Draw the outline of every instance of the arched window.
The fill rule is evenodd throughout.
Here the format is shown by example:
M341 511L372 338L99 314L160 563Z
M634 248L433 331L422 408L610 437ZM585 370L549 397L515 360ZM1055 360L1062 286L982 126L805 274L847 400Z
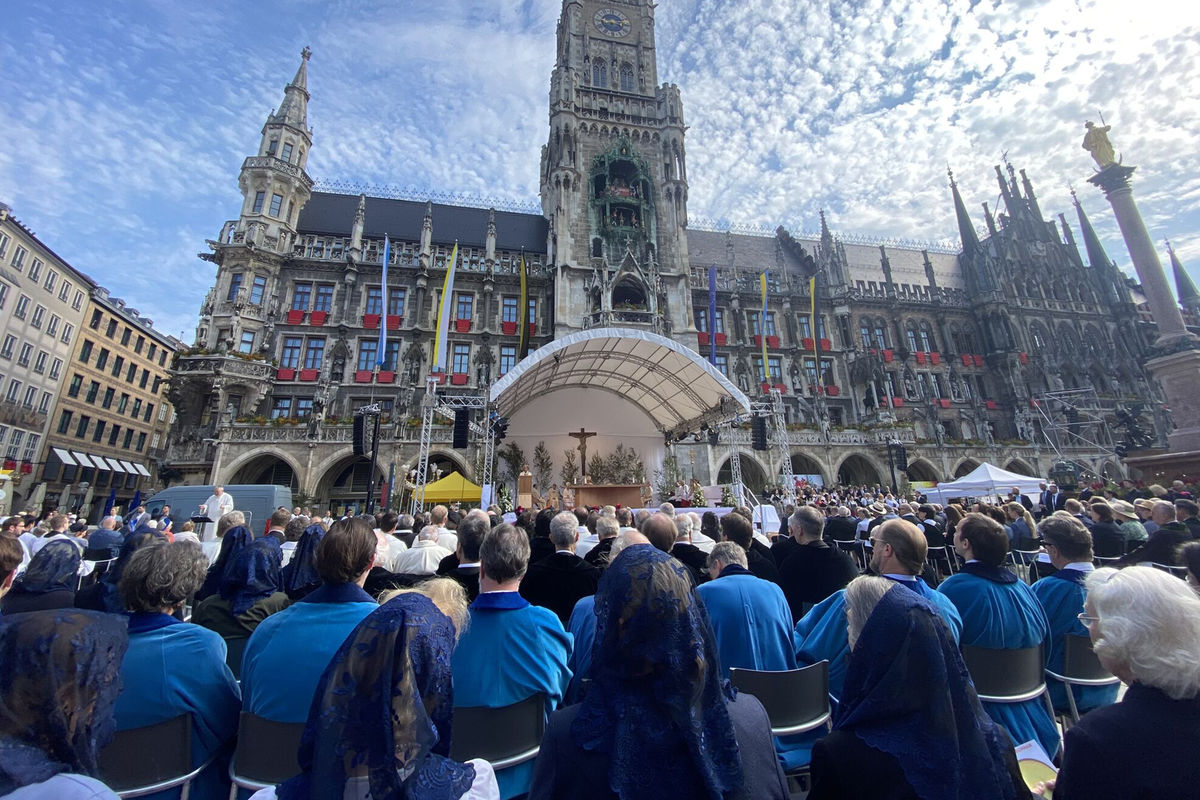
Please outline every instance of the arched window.
M911 320L905 326L905 333L909 350L911 352L917 352L920 350L917 337L916 326Z
M874 334L875 334L876 347L883 349L887 348L886 326L884 320L878 318L875 322Z
M864 349L870 349L872 346L872 337L871 324L869 318L863 318L860 325L860 336L862 345Z
M635 90L635 84L634 71L632 65L626 62L621 64L620 69L620 87L621 91L632 92Z
M1030 342L1034 351L1039 352L1044 350L1047 344L1046 333L1041 325L1035 323L1030 328Z
M592 80L593 86L604 89L607 85L607 69L605 64L601 61L597 60L593 65L593 71Z
M932 352L936 349L937 343L932 331L928 322L922 321L919 328L920 338L923 352Z

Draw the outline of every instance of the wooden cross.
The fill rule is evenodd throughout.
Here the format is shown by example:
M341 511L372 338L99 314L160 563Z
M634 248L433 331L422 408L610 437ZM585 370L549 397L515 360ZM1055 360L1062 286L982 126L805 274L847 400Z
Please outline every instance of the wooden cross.
M586 432L582 426L579 432L570 432L568 435L579 440L578 448L580 452L580 467L581 479L587 476L586 463L587 445L586 440L598 434L594 432Z

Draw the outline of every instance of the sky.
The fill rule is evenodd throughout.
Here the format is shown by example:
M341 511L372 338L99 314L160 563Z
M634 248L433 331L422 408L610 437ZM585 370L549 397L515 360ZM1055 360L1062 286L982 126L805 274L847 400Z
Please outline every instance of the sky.
M316 133L307 169L312 177L529 205L537 202L539 154L547 134L547 98L560 0L293 0L289 2L142 0L7 0L0 38L0 199L53 250L155 320L158 328L192 342L198 309L215 276L215 266L196 257L241 206L237 178L242 160L257 149L261 128L299 64L299 50L311 45L309 123ZM786 226L795 233L818 230L821 208L836 233L938 242L959 238L946 178L950 166L978 227L983 227L981 203L998 206L994 166L1004 157L1028 173L1047 217L1063 212L1077 228L1069 190L1073 185L1112 258L1131 272L1129 257L1102 193L1085 182L1094 165L1081 146L1085 120L1104 120L1123 163L1135 165L1134 193L1166 267L1165 238L1200 284L1200 4L1161 0L863 0L852 2L777 0L658 0L656 23L660 81L679 85L688 125L689 212L695 225Z

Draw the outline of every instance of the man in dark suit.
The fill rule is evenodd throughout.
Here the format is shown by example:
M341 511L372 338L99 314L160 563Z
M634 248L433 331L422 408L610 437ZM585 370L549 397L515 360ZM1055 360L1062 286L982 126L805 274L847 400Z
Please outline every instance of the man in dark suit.
M824 536L825 540L842 541L853 541L856 535L857 520L852 516L848 507L844 506L839 506L835 515L826 519L824 527Z
M602 570L606 567L609 561L609 554L620 530L620 526L617 519L611 516L601 515L596 520L596 533L599 539L598 543L585 554L584 558L587 563Z
M566 627L576 603L580 598L595 594L600 576L600 571L575 554L578 538L579 520L573 512L561 512L552 518L550 526L550 539L555 548L555 552L529 567L519 587L520 595L532 604L544 607L554 612Z
M789 531L800 546L790 554L779 570L779 582L783 589L795 623L809 608L845 586L859 573L852 558L836 548L831 548L822 539L824 520L817 510L803 505L795 511L788 521Z
M919 528L921 521L915 513L911 504L906 502L903 502L898 505L897 512L900 518Z
M1085 510L1084 505L1077 499L1072 498L1066 500L1063 505L1064 510L1065 510L1080 521L1089 531L1093 528L1094 522L1089 512Z
M1019 487L1013 486L1007 498L1007 502L1014 502L1019 503L1027 510L1032 512L1033 505L1029 498L1020 491Z
M479 594L480 557L479 552L484 538L491 529L490 519L484 510L475 509L459 522L456 532L458 541L456 553L440 561L437 574L454 579L463 586L467 593L469 600L473 601Z
M1200 539L1200 506L1193 500L1181 497L1174 501L1176 512L1176 519L1187 527L1192 539Z
M1192 539L1186 524L1175 520L1176 508L1172 503L1164 500L1154 501L1151 520L1159 526L1142 546L1125 556L1121 561L1121 565L1134 565L1146 562L1150 562L1168 565L1178 565L1177 551L1181 545Z
M675 518L677 533L676 540L670 552L672 556L686 565L694 572L699 583L708 579L707 566L707 554L691 543L692 525L692 518L687 514L679 514Z
M1054 511L1063 509L1066 498L1058 489L1057 484L1051 483L1040 493L1041 512L1039 518L1043 518L1053 513Z

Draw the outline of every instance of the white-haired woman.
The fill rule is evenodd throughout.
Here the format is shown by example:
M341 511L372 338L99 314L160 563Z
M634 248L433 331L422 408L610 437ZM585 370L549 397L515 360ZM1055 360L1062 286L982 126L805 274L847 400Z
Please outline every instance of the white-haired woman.
M1200 600L1186 582L1154 568L1134 566L1122 570L1098 569L1086 579L1087 598L1082 619L1088 627L1100 663L1130 686L1121 702L1089 712L1066 733L1063 765L1054 791L1054 800L1154 797L1158 800L1195 797L1200 785L1200 760L1195 758L1195 743L1200 737Z

